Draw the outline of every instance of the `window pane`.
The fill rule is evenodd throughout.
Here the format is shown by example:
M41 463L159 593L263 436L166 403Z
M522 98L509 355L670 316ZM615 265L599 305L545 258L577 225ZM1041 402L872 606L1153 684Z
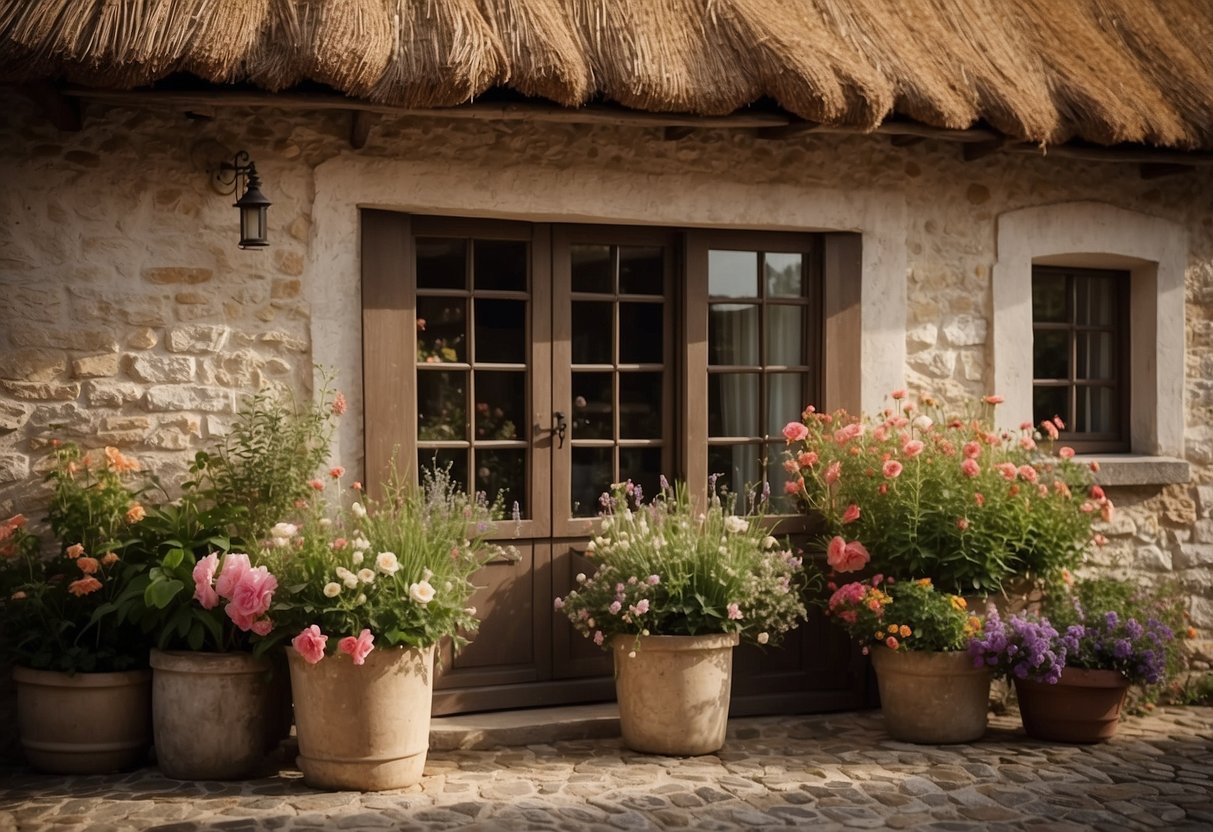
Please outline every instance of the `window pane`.
M804 399L804 374L779 373L766 375L767 389L767 418L766 437L780 437L784 426L799 416L807 403Z
M1111 380L1117 378L1116 345L1114 335L1109 332L1078 332L1077 337L1077 378L1084 379Z
M572 514L576 517L595 517L600 511L599 498L604 493L609 492L611 483L614 482L613 447L572 447L572 469L571 496Z
M527 328L526 324L527 302L519 300L476 299L474 303L475 314L476 362L527 364Z
M799 478L799 474L789 473L784 467L786 457L786 442L776 443L769 444L765 447L766 461L766 477L770 491L770 512L778 514L795 514L803 511L803 504L799 497L787 495L786 484Z
M711 304L709 308L709 365L746 365L757 366L759 362L759 305Z
M462 239L428 238L416 238L416 248L417 284L419 288L435 288L466 289L466 255L467 241Z
M663 305L656 303L619 303L620 333L619 358L620 363L648 363L659 364L663 362L664 335L663 330Z
M619 374L620 416L620 437L634 439L658 439L662 437L662 373L623 373Z
M613 307L612 303L576 301L572 303L572 360L574 364L612 364L614 353L612 311Z
M622 447L619 451L620 465L619 475L621 481L629 479L642 487L642 495L647 502L659 493L662 462L662 448L634 448Z
M613 293L614 287L611 247L606 245L571 245L570 249L571 267L571 287L573 292Z
M461 362L466 360L466 322L465 318L466 302L463 298L417 297L418 363L440 363Z
M711 445L708 450L708 467L709 477L716 475L715 483L718 493L722 488L735 495L744 495L751 486L761 488L760 460L763 446L757 445L741 445L723 446ZM742 506L736 506L737 510L743 510Z
M503 509L507 518L512 516L514 504L518 504L520 516L529 517L529 508L526 504L526 474L527 454L524 449L477 449L475 453L476 467L476 491L484 493L491 503L500 495L502 499Z
M765 253L764 258L764 269L766 277L766 292L769 297L804 297L803 255L798 253Z
M476 410L475 417L475 439L480 441L501 440L513 440L526 435L522 429L527 424L526 403L526 375L525 371L509 372L495 372L477 371L475 377Z
M528 243L521 241L475 240L474 245L474 262L475 280L474 284L477 289L519 291L527 291L528 255Z
M419 371L417 373L418 395L418 438L423 441L467 440L466 396L467 372Z
M621 246L617 249L619 253L619 291L624 294L664 295L664 272L663 249L659 247Z
M1038 330L1033 333L1033 378L1038 379L1063 380L1069 378L1069 341L1070 333L1066 331L1042 331Z
M795 366L805 364L804 335L804 323L806 316L806 307L802 306L768 305L765 334L766 344L766 364L771 365L782 365Z
M1039 425L1041 421L1059 416L1067 426L1074 430L1080 429L1075 425L1069 405L1069 387L1035 387L1033 391L1033 421L1035 425Z
M468 480L467 474L468 452L466 448L450 448L434 449L420 448L418 452L418 470L431 469L449 469L452 480L460 490L466 491Z
M1111 326L1115 324L1116 279L1109 277L1088 275L1075 277L1076 313L1076 323L1080 325Z
M1119 410L1115 387L1090 387L1082 386L1077 389L1077 412L1076 429L1081 432L1100 433L1117 433L1119 429Z
M757 271L758 257L757 252L709 250L709 295L715 297L758 297Z
M612 373L596 373L576 372L572 374L573 390L573 410L570 436L574 439L611 439L614 435Z
M1068 321L1066 298L1066 278L1063 274L1035 273L1032 280L1033 321L1040 322L1063 323Z
M709 410L709 437L759 437L759 375L751 373L742 374L730 373L726 374L710 374L708 378Z

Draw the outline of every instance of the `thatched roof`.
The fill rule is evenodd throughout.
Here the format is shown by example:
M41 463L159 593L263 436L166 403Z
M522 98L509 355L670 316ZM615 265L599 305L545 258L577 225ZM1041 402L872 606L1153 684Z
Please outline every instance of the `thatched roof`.
M131 89L183 71L216 83L246 82L276 92L309 80L376 103L422 108L456 106L495 88L508 88L571 108L599 98L636 110L720 116L764 98L811 122L871 129L893 115L956 130L982 121L1011 138L1054 144L1075 138L1106 144L1129 142L1176 148L1213 148L1213 0L0 0L0 82L60 78L87 85Z

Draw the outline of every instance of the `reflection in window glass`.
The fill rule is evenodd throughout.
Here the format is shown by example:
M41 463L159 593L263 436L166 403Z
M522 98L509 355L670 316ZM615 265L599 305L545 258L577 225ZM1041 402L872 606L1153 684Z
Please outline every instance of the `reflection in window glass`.
M664 295L664 249L656 246L620 246L618 250L619 256L619 292L625 294Z
M709 437L759 437L760 377L757 373L713 373L708 377Z
M612 258L612 247L607 245L589 245L579 244L570 246L571 274L571 288L573 292L609 294L614 292L614 270Z
M759 353L760 306L750 304L710 304L709 309L709 364L718 366L741 365L757 366L760 362Z
M737 297L752 298L758 296L758 278L757 274L758 252L710 250L708 267L709 287L709 295L713 297Z
M763 256L766 281L766 294L771 297L800 297L804 296L803 255L799 253L768 253Z

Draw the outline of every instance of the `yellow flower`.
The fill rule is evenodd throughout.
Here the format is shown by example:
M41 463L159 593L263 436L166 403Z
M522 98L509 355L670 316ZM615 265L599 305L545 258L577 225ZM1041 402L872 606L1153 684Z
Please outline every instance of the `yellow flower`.
M960 611L963 611L967 609L967 601L962 596L950 595L949 599L954 608Z
M887 631L889 635L896 635L899 631L899 626L895 624L888 625Z
M916 583L921 586L931 586L933 581L929 578L917 579Z

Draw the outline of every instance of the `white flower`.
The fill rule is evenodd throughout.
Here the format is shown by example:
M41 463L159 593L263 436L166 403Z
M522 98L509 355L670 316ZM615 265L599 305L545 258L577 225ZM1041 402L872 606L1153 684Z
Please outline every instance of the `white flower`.
M475 616L477 612L476 606L470 606L472 607L465 608L464 611L467 614L471 616Z
M423 605L427 604L435 597L435 591L432 585L425 579L420 582L411 584L409 590L410 597L416 602Z
M367 599L365 593L360 593L355 599L355 604L360 605L365 603Z
M387 551L379 553L376 557L376 568L380 571L386 574L395 574L399 568L398 558L393 552Z
M770 549L775 547L778 545L778 541L772 536L766 536L763 541L763 547L766 549Z
M921 431L926 431L930 429L933 424L933 421L925 415L921 415L913 420L913 425Z
M593 553L596 548L596 542L592 540L587 543L586 550L587 553Z
M360 534L351 541L351 545L353 549L360 552L369 549L371 545L369 541Z
M350 507L353 514L360 519L366 517L367 513L365 507L359 502L353 502Z
M769 633L765 632L760 632L757 637L757 643L764 645L768 643L770 638Z
M293 537L297 534L297 526L289 523L281 522L274 525L270 532L271 537L275 539L289 539Z
M433 572L428 567L423 569L422 578L423 581L429 581L433 576Z
M364 556L363 552L359 551L355 551L352 555L352 562L355 564L361 564L364 560Z
M749 527L748 521L734 515L729 515L724 520L724 524L726 531L736 534L746 532Z
M374 571L368 568L358 570L357 577L362 583L369 584L373 582L375 578L375 574Z
M348 588L356 588L359 582L356 575L344 567L338 566L335 571L336 574Z
M585 573L578 573L576 576L576 582L579 584L584 584L587 579Z
M331 598L338 596L341 591L341 585L335 582L329 582L324 587L323 591L325 596Z
M332 525L332 520L326 517L320 519L319 523L321 527L327 528Z

